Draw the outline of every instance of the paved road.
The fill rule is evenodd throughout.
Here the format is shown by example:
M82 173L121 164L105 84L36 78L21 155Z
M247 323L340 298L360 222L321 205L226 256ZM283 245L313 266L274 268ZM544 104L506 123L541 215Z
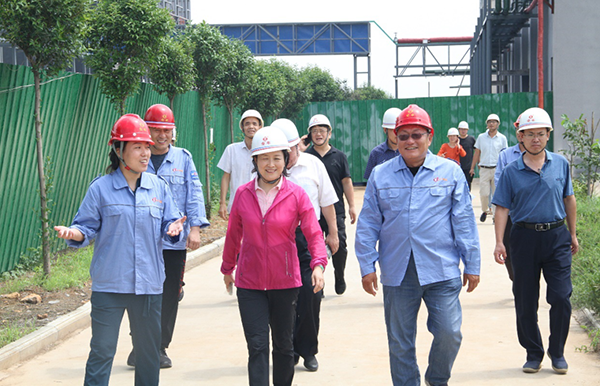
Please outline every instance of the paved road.
M479 225L482 248L482 282L474 293L462 293L463 317L463 344L454 367L451 383L457 385L544 385L600 385L600 355L579 352L575 349L588 343L587 336L573 319L565 354L570 366L568 375L555 375L548 359L544 360L542 371L537 374L525 374L520 370L526 355L517 342L512 296L505 268L493 262L492 253L494 243L493 224L489 221ZM219 271L220 259L215 258L186 273L185 297L181 304L174 339L168 352L175 367L161 371L161 385L247 385L246 357L247 353L235 297L227 295ZM358 266L351 247L347 270L348 290L342 297L334 294L332 269L326 270L326 296L322 304L319 360L321 368L315 373L306 372L302 366L297 366L293 385L391 385L381 292L375 298L362 291ZM39 356L0 373L0 384L4 386L59 385L81 385L89 347L90 333L89 327ZM133 385L133 371L124 364L130 348L127 324L124 320L111 379L113 386ZM422 375L425 370L431 337L426 328L426 311L421 311L419 319L417 353ZM548 336L548 306L543 299L540 306L540 324L544 337ZM353 246L355 226L348 223L349 245ZM478 197L475 193L474 205L477 218L480 212ZM362 206L362 189L357 189L357 206Z

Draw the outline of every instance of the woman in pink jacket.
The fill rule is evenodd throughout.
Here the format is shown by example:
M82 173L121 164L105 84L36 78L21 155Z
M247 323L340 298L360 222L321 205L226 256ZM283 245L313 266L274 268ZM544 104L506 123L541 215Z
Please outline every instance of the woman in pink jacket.
M248 368L250 385L269 386L269 329L271 330L273 342L273 385L291 385L294 374L293 332L297 295L302 284L295 240L295 230L299 223L308 242L311 254L312 282L315 292L321 291L324 284L323 273L327 260L323 235L310 200L302 188L286 179L289 147L287 137L276 127L264 127L255 134L252 144L252 156L257 178L242 186L237 190L229 218L221 269L226 287L230 290L235 282L242 323L249 351ZM237 265L235 281L232 274Z

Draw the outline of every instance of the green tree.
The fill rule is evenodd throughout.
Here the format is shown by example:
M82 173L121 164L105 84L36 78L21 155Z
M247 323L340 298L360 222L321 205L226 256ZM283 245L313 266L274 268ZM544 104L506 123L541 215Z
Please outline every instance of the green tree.
M265 117L278 115L282 110L287 92L287 84L286 79L279 69L276 59L269 60L260 60L256 61L250 73L247 84L251 90L244 101L242 110L253 109L257 110Z
M215 80L219 72L223 70L223 62L222 53L224 48L227 44L226 38L222 35L218 29L209 25L204 21L200 24L191 26L186 29L185 33L192 45L193 53L192 55L195 66L195 81L196 89L200 97L203 121L203 128L205 152L205 173L206 177L205 186L207 187L205 191L207 196L205 202L206 212L209 217L212 212L211 181L211 174L208 135L208 123L207 108L210 104L214 93Z
M372 100L391 99L391 96L384 91L373 86L368 86L365 84L359 88L350 92L350 94L347 99L352 100Z
M86 29L89 4L88 0L0 0L0 37L21 49L29 61L34 78L35 96L34 112L37 162L38 175L40 188L40 216L42 228L42 254L44 273L50 275L49 240L48 226L49 227L47 199L48 188L46 182L44 167L45 162L42 137L41 100L40 86L42 75L53 76L71 65L73 59L83 51L83 35Z
M278 117L284 117L292 119L298 118L300 113L304 107L311 99L312 91L309 87L307 79L301 76L301 71L295 66L293 66L283 61L277 61L273 60L272 63L273 68L283 76L285 80L285 95L283 99L283 105L280 112L275 115Z
M91 25L91 31L88 37L89 53L87 63L94 71L94 75L101 80L101 90L115 106L121 115L125 113L125 105L126 99L137 91L142 77L146 75L153 66L158 53L161 47L161 41L174 27L174 22L167 9L157 7L157 0L100 0L95 8Z
M161 43L161 48L157 57L155 65L151 69L149 76L157 92L161 94L166 94L169 99L171 111L173 109L173 101L176 95L183 94L192 89L195 85L195 69L191 51L192 51L190 42L186 39L179 36L165 37Z
M222 51L223 66L222 71L218 71L215 78L215 93L219 98L219 104L224 105L227 109L229 113L231 142L234 143L234 133L233 110L241 105L246 98L247 93L253 91L249 89L248 81L251 75L254 64L254 59L249 49L240 40L227 38L227 43Z
M301 72L301 76L304 80L311 91L311 102L340 101L345 99L345 81L342 81L333 77L329 71L321 69L315 66L307 66Z
M561 123L565 130L563 138L567 140L569 148L563 151L569 159L571 166L571 174L574 175L573 168L577 170L581 171L580 179L582 179L587 189L587 196L592 197L595 185L600 178L600 147L599 140L595 139L600 121L594 121L594 115L592 112L591 123L589 127L587 120L583 118L583 113L576 121L571 122L566 114L561 115Z

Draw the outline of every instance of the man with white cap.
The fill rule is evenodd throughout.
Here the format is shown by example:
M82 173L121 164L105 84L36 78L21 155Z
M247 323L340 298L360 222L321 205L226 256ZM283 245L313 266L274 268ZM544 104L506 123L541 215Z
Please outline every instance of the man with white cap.
M473 175L471 175L470 170L472 162L474 150L475 150L474 146L476 141L474 137L470 135L468 135L469 127L468 123L465 121L461 121L458 126L459 136L459 142L462 147L465 151L466 155L460 159L461 168L463 172L468 183L469 191L471 190L471 186L473 178Z
M233 143L227 146L217 165L217 167L223 171L223 175L221 181L219 216L225 220L228 218L228 214L231 210L236 191L242 185L248 182L252 179L252 171L253 167L251 154L252 140L257 130L263 127L264 123L261 115L258 111L250 109L243 113L239 123L240 128L244 136L244 141ZM230 195L229 201L227 205L227 193L229 189Z
M522 370L527 373L537 373L541 368L544 355L544 348L538 324L537 312L539 303L540 277L542 272L547 285L546 299L550 305L550 332L548 352L554 371L564 375L569 368L564 357L564 348L570 326L571 312L570 296L572 292L571 273L572 257L579 249L576 233L576 201L572 186L569 163L564 157L545 149L553 128L549 115L542 108L533 107L522 113L519 122L519 130L522 134L521 139L525 151L519 159L507 165L499 179L497 190L492 202L497 206L495 227L496 243L493 256L498 264L503 264L507 246L503 242L504 230L509 212L513 223L510 244L518 338L521 345L526 349L527 358Z
M386 141L372 149L369 157L363 179L368 180L374 167L387 161L399 155L398 148L397 139L394 131L397 117L401 114L401 109L393 107L387 110L384 114L382 122L383 130L386 136Z
M480 217L480 222L485 222L488 215L493 215L493 211L490 204L490 197L493 196L495 190L494 175L499 155L502 150L508 147L508 143L506 137L498 131L500 120L497 114L490 114L486 119L487 131L479 135L474 146L475 148L473 159L469 173L474 176L475 166L479 166L480 188L480 196L482 213Z
M287 137L290 147L290 156L287 166L289 174L288 179L300 186L306 191L314 207L317 219L321 219L321 211L330 231L325 241L334 255L338 251L339 243L336 216L334 205L338 200L337 196L323 163L312 155L299 151L300 138L295 124L290 120L283 118L273 122L270 126L279 128ZM303 356L305 368L310 371L318 371L318 362L315 355L318 351L318 335L320 319L320 307L322 296L322 290L315 293L310 276L312 272L310 268L311 255L308 249L306 239L298 226L296 233L296 243L300 265L303 286L298 297L296 323L294 334L294 349L297 360Z

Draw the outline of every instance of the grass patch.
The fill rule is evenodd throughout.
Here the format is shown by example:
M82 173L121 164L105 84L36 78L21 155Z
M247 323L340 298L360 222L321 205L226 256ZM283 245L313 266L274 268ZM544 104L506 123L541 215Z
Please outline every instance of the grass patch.
M25 289L38 286L48 291L58 291L75 287L82 287L86 282L90 280L89 269L93 254L93 247L89 246L81 249L69 249L62 252L52 261L51 272L50 277L45 277L42 268L38 265L34 270L15 277L14 275L4 275L0 281L0 293L20 292Z
M36 330L35 324L33 320L29 320L24 323L12 322L9 323L0 330L0 347L3 347Z
M600 270L597 268L600 267L600 198L596 197L586 197L581 195L577 197L577 205L578 209L577 218L577 233L580 246L580 250L573 258L572 270L573 292L573 303L578 307L585 307L594 311L600 315Z

